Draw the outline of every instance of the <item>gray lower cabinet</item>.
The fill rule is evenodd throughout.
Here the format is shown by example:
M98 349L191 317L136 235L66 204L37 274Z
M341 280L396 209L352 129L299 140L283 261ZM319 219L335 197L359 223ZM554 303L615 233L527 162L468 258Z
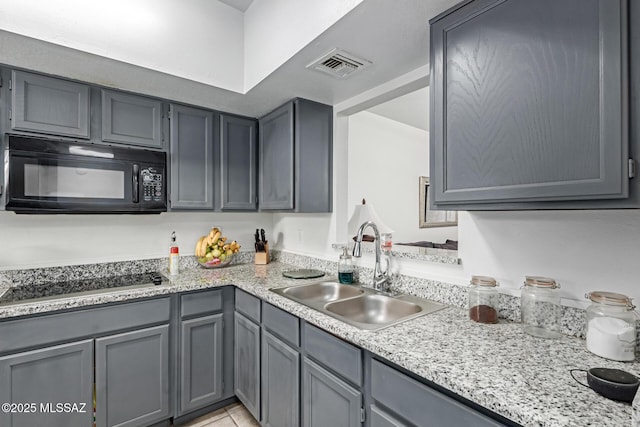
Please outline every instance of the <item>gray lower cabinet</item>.
M85 427L91 425L93 418L93 340L82 341L14 354L0 358L0 402L13 404L9 411L0 411L0 425L7 427L26 427L39 426L62 427ZM77 411L69 412L57 406L66 403L77 403Z
M413 379L399 371L375 359L371 359L371 396L374 405L378 404L388 408L389 413L381 412L378 406L370 406L371 412L376 411L376 415L371 416L376 419L376 426L384 426L405 425L395 420L395 417L407 420L409 425L437 427L464 426L485 427L496 427L505 425L434 389Z
M214 154L215 153L213 129L214 123L214 112L173 104L170 108L170 156L171 160L170 177L170 209L214 210Z
M181 347L179 416L191 411L214 403L223 397L223 313L181 321Z
M234 116L224 114L220 114L220 187L221 195L220 206L221 210L234 210L255 211L257 207L257 121L253 119Z
M291 210L297 212L332 212L332 153L333 111L331 106L325 105L302 99L295 99L259 119L260 134L259 139L259 204L261 210Z
M369 427L409 427L408 425L398 420L391 415L386 412L382 409L374 405L371 405L370 410L370 418Z
M235 336L234 345L234 373L235 395L244 405L257 421L260 417L260 326L236 311L234 321L234 332Z
M11 108L10 112L11 130L25 131L89 139L90 135L90 87L84 84L27 72L14 70L11 79Z
M461 210L584 207L579 201L591 201L593 207L613 206L629 196L630 181L628 125L629 112L627 0L542 0L534 2L523 0L475 0L458 7L431 21L431 67L430 196L436 208Z
M95 339L96 417L97 427L117 426L122 427L147 426L170 417L169 390L169 325L163 325Z
M162 101L137 95L103 89L101 93L102 131L102 141L120 143L160 149L163 148L162 127Z
M262 363L261 367L262 391L262 422L264 427L298 427L300 422L300 357L299 352L263 329L262 338Z
M302 426L307 427L324 427L328 426L345 427L358 427L363 423L362 393L309 359L304 357L302 372L303 419Z

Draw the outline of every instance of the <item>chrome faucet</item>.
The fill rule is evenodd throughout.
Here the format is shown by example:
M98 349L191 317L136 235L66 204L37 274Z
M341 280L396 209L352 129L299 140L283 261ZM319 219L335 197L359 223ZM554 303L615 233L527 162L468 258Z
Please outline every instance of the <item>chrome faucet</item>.
M371 227L373 230L375 238L374 242L375 248L375 261L373 283L373 289L380 291L387 292L390 283L390 279L388 275L389 269L389 261L387 260L386 270L383 272L381 268L380 260L381 256L380 239L380 234L376 224L372 221L368 221L361 225L358 230L355 244L353 250L353 256L358 258L361 257L361 245L364 231L366 227Z

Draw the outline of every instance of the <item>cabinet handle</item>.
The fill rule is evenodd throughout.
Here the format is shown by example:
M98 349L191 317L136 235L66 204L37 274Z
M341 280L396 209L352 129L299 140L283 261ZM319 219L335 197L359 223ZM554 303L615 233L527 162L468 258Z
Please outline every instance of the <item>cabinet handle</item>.
M137 164L133 164L132 167L132 199L133 203L138 203L139 201L139 165Z

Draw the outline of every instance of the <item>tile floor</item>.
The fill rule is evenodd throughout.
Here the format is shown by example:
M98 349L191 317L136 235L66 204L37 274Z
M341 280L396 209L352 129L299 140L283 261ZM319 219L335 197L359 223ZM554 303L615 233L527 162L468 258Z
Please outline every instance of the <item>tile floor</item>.
M195 419L180 427L259 427L260 425L241 403L235 403Z

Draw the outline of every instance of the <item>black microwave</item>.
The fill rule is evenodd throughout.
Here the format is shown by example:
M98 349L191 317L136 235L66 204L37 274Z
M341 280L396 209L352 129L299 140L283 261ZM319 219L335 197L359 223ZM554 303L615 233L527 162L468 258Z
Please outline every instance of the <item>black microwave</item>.
M7 190L6 197L6 210L22 213L158 213L167 211L166 172L166 154L162 152L55 140L18 135L8 135L5 156L7 167L5 174Z

